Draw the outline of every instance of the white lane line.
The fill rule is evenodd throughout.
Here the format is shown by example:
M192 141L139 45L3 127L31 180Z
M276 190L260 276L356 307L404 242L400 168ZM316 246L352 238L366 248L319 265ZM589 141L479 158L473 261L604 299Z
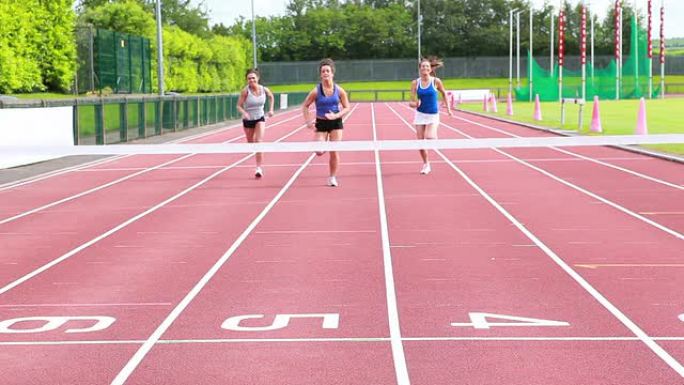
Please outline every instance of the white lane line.
M591 158L563 149L555 147L548 147L551 149L588 161L621 171L647 180L668 186L680 190L684 190L684 186L679 185L672 183L653 177L622 167L601 161L597 159ZM522 137L515 134L484 124L480 123L458 116L454 116L455 118L478 126L492 130L511 137Z
M173 303L165 302L152 302L150 303L87 303L71 304L67 303L57 304L4 304L0 305L0 308L18 308L25 307L29 308L42 307L107 307L130 306L169 306Z
M254 229L270 211L313 159L316 154L311 154L308 158L293 175L279 192L261 212L249 225L222 256L179 303L162 322L121 370L110 384L114 385L122 385L129 377L151 349L171 325L228 260Z
M658 344L645 332L597 290L586 280L574 270L552 250L538 238L502 206L478 185L464 172L458 167L440 151L436 149L436 153L446 162L473 188L477 191L493 206L525 235L538 246L564 271L581 286L596 300L631 331L636 336L659 357L682 377L684 377L684 367L677 360ZM413 130L412 126L390 106L388 106L407 126Z
M462 341L480 341L503 342L515 341L522 342L640 342L638 337L593 337L569 336L567 337L404 337L401 341L410 342L439 342ZM335 342L350 343L387 342L392 340L388 337L352 337L348 338L310 338L256 339L180 339L158 340L157 344L171 345L182 344L215 344L260 343L302 343ZM146 340L74 340L70 341L24 341L0 342L0 346L57 346L80 345L142 345ZM684 337L652 337L658 341L684 341Z
M376 233L376 230L273 230L269 231L256 231L255 234L299 234L301 233L306 234L317 233L315 234L322 233L333 233L331 234L340 233Z
M57 170L50 171L45 173L33 176L19 180L5 183L0 185L0 191L6 190L36 182L73 171L81 171L86 168L108 163L116 160L132 156L133 154L129 155L115 156L104 159L100 159L85 163ZM166 144L181 143L203 137L209 136L234 128L242 126L242 123L237 124L194 135L189 137L181 138L166 142ZM299 111L298 109L283 113L282 115L286 115L294 111Z
M278 193L260 213L248 226L234 242L231 246L208 271L168 315L120 371L111 383L111 385L123 385L154 345L191 302L208 283L211 279L229 259L248 236L271 210L295 181L303 171L312 161L316 155L315 153L310 155L307 159L295 172ZM348 117L352 115L358 105L358 103L352 110ZM298 130L306 126L301 126Z
M106 238L131 224L176 200L213 179L228 170L254 156L253 153L245 156L235 162L212 174L200 181L169 198L116 226L104 233L88 241L26 275L0 288L0 295L5 293L34 277L44 272L81 251ZM281 141L293 135L306 126L301 126L277 140Z
M127 175L104 184L53 202L4 219L0 220L0 225L10 222L15 220L56 206L107 188L135 177L161 168L166 166L186 159L195 155L191 153L165 162L153 167L143 169L143 170ZM223 142L221 143L230 143L238 140L244 138L244 134ZM296 118L296 116L271 125L271 127L281 123L287 122Z
M493 151L497 152L546 176L569 187L593 198L637 219L663 231L679 239L684 240L684 234L678 232L643 216L631 210L601 196L572 183L528 162L514 156L506 152L496 148L492 148ZM458 129L443 123L440 124L455 132L472 139L473 137ZM590 230L589 228L584 230Z
M379 216L381 230L381 234L386 292L387 306L391 345L395 371L398 385L410 385L410 381L402 340L393 269L389 235L384 191L382 177L382 169L380 163L380 155L378 149L374 150ZM374 104L371 102L371 117L373 132L373 141L377 141L376 123L375 119Z

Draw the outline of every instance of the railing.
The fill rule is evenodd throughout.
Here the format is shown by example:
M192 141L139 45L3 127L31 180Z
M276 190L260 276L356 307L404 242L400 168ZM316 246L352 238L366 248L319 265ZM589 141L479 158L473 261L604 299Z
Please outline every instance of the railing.
M240 118L237 108L238 94L223 94L221 95L181 96L102 97L44 100L19 100L8 102L0 102L0 108L30 108L73 107L73 130L74 144L105 144L126 142L134 140L195 127L200 127ZM294 106L302 103L308 93L288 93L288 106ZM280 93L275 95L275 110L280 109Z
M410 101L410 90L347 90L350 101L355 102L371 102L394 101ZM665 89L667 95L684 95L684 84L666 84ZM490 91L498 99L502 99L506 97L508 93L508 87L490 87ZM564 88L564 95L568 92L568 88ZM654 88L660 85L658 84L654 84ZM580 89L578 86L577 93L579 94ZM469 90L467 89L459 89L462 90ZM513 96L515 99L515 92Z

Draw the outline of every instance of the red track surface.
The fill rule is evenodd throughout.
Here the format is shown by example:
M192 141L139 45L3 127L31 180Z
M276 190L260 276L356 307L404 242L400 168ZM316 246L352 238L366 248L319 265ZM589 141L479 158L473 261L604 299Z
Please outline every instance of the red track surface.
M613 148L582 148L443 151L451 165L432 152L433 174L422 176L417 152L383 152L378 176L374 153L341 153L340 188L326 188L327 155L308 162L309 154L267 154L264 179L252 179L253 158L219 172L243 157L239 155L130 156L0 191L0 364L3 384L390 384L609 384L624 385L683 384L684 340L684 216L684 166ZM345 140L382 139L412 139L412 111L399 104L358 104L345 125ZM539 132L471 115L443 118L440 138L538 136ZM294 131L301 122L292 111L270 121L266 140L276 140ZM192 140L199 143L238 140L242 130L235 128ZM311 132L300 129L285 141L309 141ZM494 314L485 320L509 325L475 325L479 313ZM285 315L313 315L269 327ZM539 319L536 324L510 325L516 317ZM88 331L97 319L71 319L67 317L99 317L101 330Z

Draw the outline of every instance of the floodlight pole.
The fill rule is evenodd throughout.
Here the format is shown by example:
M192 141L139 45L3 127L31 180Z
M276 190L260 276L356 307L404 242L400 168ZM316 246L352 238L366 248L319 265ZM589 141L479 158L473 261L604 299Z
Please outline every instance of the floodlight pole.
M516 11L516 31L517 49L517 53L516 57L517 65L516 71L517 83L516 82L518 89L520 86L520 15L522 11L518 11L517 13Z
M420 0L418 0L417 5L417 29L418 35L417 33L418 53L418 61L420 61L422 57L421 50L421 31L422 17L420 7Z
M554 63L554 51L555 25L554 20L555 22L555 16L552 10L551 14L551 18L550 39L550 71L551 77L554 77L555 72Z
M159 95L164 95L164 81L163 58L163 42L162 31L161 8L161 0L156 0L156 11L157 33L157 58L158 66L157 70L158 74L158 83Z
M513 9L509 11L509 94L512 94L513 82L513 15L518 9Z
M257 60L257 47L256 32L255 21L254 4L254 0L251 0L252 23L252 30L253 52L253 68L257 68L258 67Z
M528 65L529 69L528 77L529 79L529 88L530 94L529 101L532 102L533 100L533 65L534 61L533 56L533 9L530 5L530 18L529 22L530 28L529 43L530 41L529 52L529 61Z

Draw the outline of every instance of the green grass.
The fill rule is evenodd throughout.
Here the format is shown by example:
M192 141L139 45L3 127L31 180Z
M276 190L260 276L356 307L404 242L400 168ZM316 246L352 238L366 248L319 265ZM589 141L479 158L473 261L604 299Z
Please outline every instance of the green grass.
M553 128L577 131L579 120L579 107L575 105L566 105L566 121L564 125L560 125L560 102L542 102L542 121L534 121L533 116L534 104L527 102L515 102L514 107L514 116L510 117L506 115L506 103L499 103L497 115L512 120ZM604 135L626 135L634 133L636 126L639 102L638 100L625 100L617 101L608 100L600 102L601 121ZM646 100L648 131L652 134L660 134L671 133L684 134L684 123L679 114L673 112L684 110L684 99ZM584 106L583 117L583 127L578 131L582 134L589 134L593 108L593 102L589 102ZM667 144L663 145L646 146L654 149L684 155L684 144ZM462 104L462 109L479 112L483 111L482 103Z

